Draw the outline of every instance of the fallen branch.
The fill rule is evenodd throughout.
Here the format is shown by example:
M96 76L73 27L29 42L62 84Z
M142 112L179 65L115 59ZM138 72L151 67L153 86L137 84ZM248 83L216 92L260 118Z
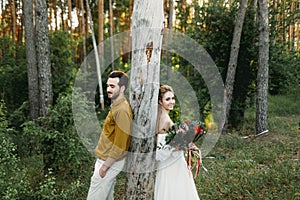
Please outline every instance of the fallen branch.
M250 138L254 138L267 134L269 131L270 130L266 130L258 134L245 136L241 137L241 138L245 139Z

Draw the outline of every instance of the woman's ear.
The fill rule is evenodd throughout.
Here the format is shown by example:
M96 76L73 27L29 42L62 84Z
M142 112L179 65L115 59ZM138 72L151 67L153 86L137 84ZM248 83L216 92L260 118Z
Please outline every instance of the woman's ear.
M162 105L162 102L159 98L158 103L158 104Z

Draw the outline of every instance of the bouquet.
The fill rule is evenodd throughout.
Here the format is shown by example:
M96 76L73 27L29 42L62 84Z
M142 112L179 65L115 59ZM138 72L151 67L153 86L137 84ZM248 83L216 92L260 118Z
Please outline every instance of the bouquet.
M201 153L200 149L193 143L199 140L199 139L207 133L204 122L188 120L184 121L175 123L172 128L168 131L167 130L166 143L177 149L186 151L186 157L187 165L191 172L195 169L194 179L195 178L199 175L200 166L202 162Z
M169 131L167 131L166 142L166 143L179 150L187 150L189 147L190 143L198 141L202 136L206 134L206 130L204 122L190 120L186 120L182 122L180 121L175 123Z

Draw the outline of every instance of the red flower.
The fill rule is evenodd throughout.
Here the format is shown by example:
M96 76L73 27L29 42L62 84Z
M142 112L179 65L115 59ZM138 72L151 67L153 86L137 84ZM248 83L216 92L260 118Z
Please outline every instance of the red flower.
M204 122L198 121L188 120L184 120L186 121L180 122L180 121L175 123L173 127L168 131L167 132L166 143L171 145L172 146L177 147L180 149L187 149L189 144L192 142L195 142L204 135L206 134L205 126Z

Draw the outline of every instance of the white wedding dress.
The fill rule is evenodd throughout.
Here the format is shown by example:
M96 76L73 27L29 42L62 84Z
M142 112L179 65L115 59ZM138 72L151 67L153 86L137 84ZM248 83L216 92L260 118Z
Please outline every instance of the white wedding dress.
M188 168L184 156L183 151L176 151L169 146L170 145L165 145L165 140L166 134L158 134L157 139L157 143L156 160L158 161L156 177L154 197L155 200L199 200L199 198L192 174Z

